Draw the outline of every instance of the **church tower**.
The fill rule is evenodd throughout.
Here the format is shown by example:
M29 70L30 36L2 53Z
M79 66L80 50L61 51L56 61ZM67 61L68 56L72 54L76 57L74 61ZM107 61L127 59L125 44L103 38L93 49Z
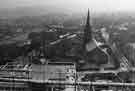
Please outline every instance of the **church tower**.
M90 23L90 16L89 11L88 9L88 13L86 22L84 30L83 41L83 48L85 49L87 43L91 41L92 41L92 31Z

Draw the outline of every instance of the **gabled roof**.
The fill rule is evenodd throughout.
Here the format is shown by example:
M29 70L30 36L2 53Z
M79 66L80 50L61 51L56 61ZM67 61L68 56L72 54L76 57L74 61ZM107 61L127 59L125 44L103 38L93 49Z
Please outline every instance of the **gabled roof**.
M97 46L97 45L94 39L91 40L93 41L88 42L85 46L87 52L89 52L98 47Z

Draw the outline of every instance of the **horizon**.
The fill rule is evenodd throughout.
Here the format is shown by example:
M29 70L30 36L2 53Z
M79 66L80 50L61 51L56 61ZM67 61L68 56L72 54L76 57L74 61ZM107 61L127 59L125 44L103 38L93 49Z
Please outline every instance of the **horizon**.
M0 0L0 8L3 9L12 9L22 7L31 7L40 6L46 8L46 6L50 6L51 7L69 10L75 12L83 12L87 10L89 8L93 11L98 13L99 12L107 12L105 13L114 12L125 12L129 11L131 12L135 12L135 4L134 6L135 1L133 0Z

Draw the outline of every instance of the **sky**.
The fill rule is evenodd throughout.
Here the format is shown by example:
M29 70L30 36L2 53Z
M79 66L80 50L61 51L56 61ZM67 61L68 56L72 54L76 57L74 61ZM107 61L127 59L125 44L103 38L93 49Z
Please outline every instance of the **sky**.
M71 9L75 11L84 10L88 8L93 9L91 10L99 12L104 11L108 12L111 11L135 11L135 0L0 0L0 8L13 8L17 7L32 6L49 6L62 8Z

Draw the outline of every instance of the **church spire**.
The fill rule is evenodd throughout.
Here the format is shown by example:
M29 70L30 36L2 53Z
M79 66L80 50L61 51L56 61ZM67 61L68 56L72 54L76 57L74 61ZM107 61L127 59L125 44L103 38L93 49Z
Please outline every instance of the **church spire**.
M87 17L86 26L89 26L90 24L90 17L89 10L88 8L88 13Z
M83 46L85 49L86 44L92 40L92 32L90 22L90 15L89 10L88 8L88 13L86 22L84 30L84 34L83 37L84 37L83 42Z

